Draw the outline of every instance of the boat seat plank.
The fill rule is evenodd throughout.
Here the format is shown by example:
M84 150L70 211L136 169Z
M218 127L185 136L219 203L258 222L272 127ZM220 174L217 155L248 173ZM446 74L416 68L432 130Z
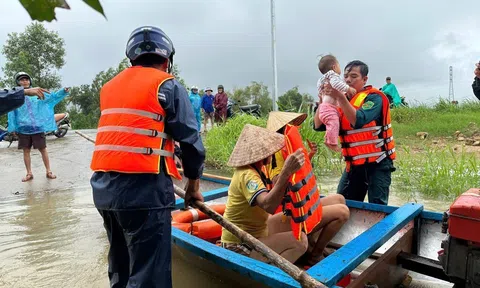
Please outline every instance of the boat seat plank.
M358 266L408 223L420 214L423 210L423 205L412 203L401 206L383 219L320 262L312 267L307 271L311 276L328 286L332 286Z
M216 189L203 193L202 193L205 202L217 199L223 197L227 196L228 192L228 186ZM184 199L181 198L177 199L176 198L175 209L179 209L184 208Z

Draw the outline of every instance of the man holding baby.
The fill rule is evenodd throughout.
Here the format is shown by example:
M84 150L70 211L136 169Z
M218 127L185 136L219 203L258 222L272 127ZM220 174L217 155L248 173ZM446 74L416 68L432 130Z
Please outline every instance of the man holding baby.
M368 191L368 202L377 204L388 205L389 188L391 183L391 174L395 169L392 163L396 155L390 116L389 100L381 91L367 84L368 76L368 66L364 62L356 60L347 64L344 70L344 81L350 88L344 87L338 83L339 65L337 60L333 55L328 55L319 60L319 69L326 78L335 79L333 86L331 81L319 80L318 84L320 101L327 96L332 98L336 101L328 101L329 108L321 104L314 117L314 130L319 131L327 131L326 144L331 150L336 150L331 139L338 136L346 166L337 189L337 193L341 194L347 199L363 202ZM332 104L336 106L337 114L331 112ZM328 117L323 116L321 111L329 111Z

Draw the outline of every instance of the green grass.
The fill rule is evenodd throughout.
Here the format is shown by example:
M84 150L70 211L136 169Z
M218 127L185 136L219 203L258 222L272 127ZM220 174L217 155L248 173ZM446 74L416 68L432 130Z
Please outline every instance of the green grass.
M413 153L408 147L404 147L404 152L400 154L396 162L397 170L393 175L393 179L396 186L402 188L397 190L399 191L410 200L415 199L418 192L420 192L423 198L431 198L452 200L456 197L470 188L480 186L480 162L478 156L472 153L465 153L464 151L456 152L450 147L440 149L433 147L427 147L425 152L421 153Z
M480 135L480 102L468 102L458 105L452 105L445 101L441 101L432 107L422 106L407 108L392 109L392 122L397 148L396 172L392 174L393 184L400 193L410 200L419 197L451 200L469 188L480 186L480 153L468 153L463 150L455 152L451 146L454 139L447 141L448 146L443 148L432 145L431 138L445 138L451 136L458 130L468 137L475 135ZM225 126L216 128L208 132L205 141L207 152L206 162L208 166L230 171L226 164L244 125L248 123L265 127L266 119L260 119L247 115L241 115L229 120ZM309 116L299 129L304 140L308 139L318 144L319 151L312 161L316 174L320 180L339 176L345 167L340 154L331 152L323 144L324 132L317 132L312 129L313 115ZM428 140L421 140L416 136L416 132L429 132Z
M430 137L442 137L453 136L453 133L458 130L467 136L471 136L474 132L479 132L475 124L480 124L480 102L467 102L457 105L453 105L441 99L434 107L421 106L410 108L400 108L392 109L392 123L395 137L401 141L407 137L415 137L417 132L428 132Z

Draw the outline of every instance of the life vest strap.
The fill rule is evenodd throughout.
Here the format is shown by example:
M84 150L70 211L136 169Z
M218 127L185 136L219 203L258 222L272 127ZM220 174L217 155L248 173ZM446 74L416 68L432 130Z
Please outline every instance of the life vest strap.
M130 114L150 118L156 121L160 122L164 120L164 116L163 115L147 111L138 109L126 108L108 108L110 109L106 109L102 110L101 115L118 114Z
M302 216L296 217L293 216L291 210L285 210L284 213L287 216L291 216L292 219L296 224L304 222L314 213L311 211L315 211L321 204L321 198L319 197L316 202L309 210L309 211Z
M376 131L372 134L375 136L379 135L382 131L385 131L391 128L391 124L387 124L389 125L381 126L375 126L363 128L356 129L344 131L341 132L341 135L348 135L366 132L372 131Z
M310 172L305 178L293 185L291 185L289 186L289 190L293 192L297 192L305 185L306 185L313 175L313 171L310 171Z
M152 129L147 129L137 128L122 126L104 126L99 128L98 127L97 132L124 132L142 135L145 135L149 137L156 137L163 138L168 140L172 139L172 137L164 132L160 132L156 130Z
M375 147L378 148L393 141L393 136L392 136L385 139L382 138L370 140L355 142L345 142L341 144L342 148L351 148L364 145L372 144L376 144Z
M296 208L300 208L304 206L311 198L314 194L314 193L318 191L318 187L315 185L309 192L303 200L297 202L293 202L293 201L290 195L285 195L284 200L282 203L286 204L287 203L292 203L293 207Z
M174 153L161 149L155 149L148 147L134 147L118 145L110 145L107 144L103 145L96 145L94 149L96 151L116 151L134 153L142 154L147 155L157 155L167 157L173 157Z
M384 159L386 157L391 155L395 152L395 148L392 149L387 151L386 151L371 153L358 155L356 156L344 156L344 160L347 161L353 161L365 158L367 158L379 156L376 161L378 163Z

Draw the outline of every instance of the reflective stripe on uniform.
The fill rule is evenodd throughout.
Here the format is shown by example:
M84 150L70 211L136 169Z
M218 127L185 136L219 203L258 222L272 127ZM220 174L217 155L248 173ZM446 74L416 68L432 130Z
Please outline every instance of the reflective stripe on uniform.
M173 157L174 153L161 149L155 149L147 147L144 148L140 147L134 147L118 145L111 145L105 144L107 145L96 145L94 149L96 151L115 151L126 152L142 154L151 155L157 155L167 157Z
M376 144L376 148L378 148L384 145L389 143L393 140L393 136L385 139L379 138L381 139L375 139L363 141L347 143L343 143L342 146L342 148L350 148L365 145L372 144Z
M344 134L347 135L355 134L365 132L372 131L376 131L374 134L375 136L379 134L382 130L385 131L391 128L391 124L389 124L385 126L376 126L364 128L350 130L344 131Z
M158 137L166 139L172 139L171 136L163 132L158 132L157 130L149 129L136 128L123 126L102 126L104 127L99 127L97 130L98 133L103 132L124 132L137 134L144 135L151 137Z
M386 156L391 155L395 152L395 148L392 149L388 151L384 151L372 153L365 154L354 156L348 157L350 159L344 159L347 161L353 161L365 158L369 158L372 157L385 155ZM347 157L343 157L346 158L348 158Z
M376 131L381 129L383 127L381 126L374 126L372 127L362 128L358 129L350 130L345 131L344 134L349 135L359 133L371 131Z
M150 112L143 110L128 108L111 108L103 110L102 109L101 115L118 114L129 114L146 117L150 118L156 121L163 121L164 117L160 114L155 114L157 113Z

